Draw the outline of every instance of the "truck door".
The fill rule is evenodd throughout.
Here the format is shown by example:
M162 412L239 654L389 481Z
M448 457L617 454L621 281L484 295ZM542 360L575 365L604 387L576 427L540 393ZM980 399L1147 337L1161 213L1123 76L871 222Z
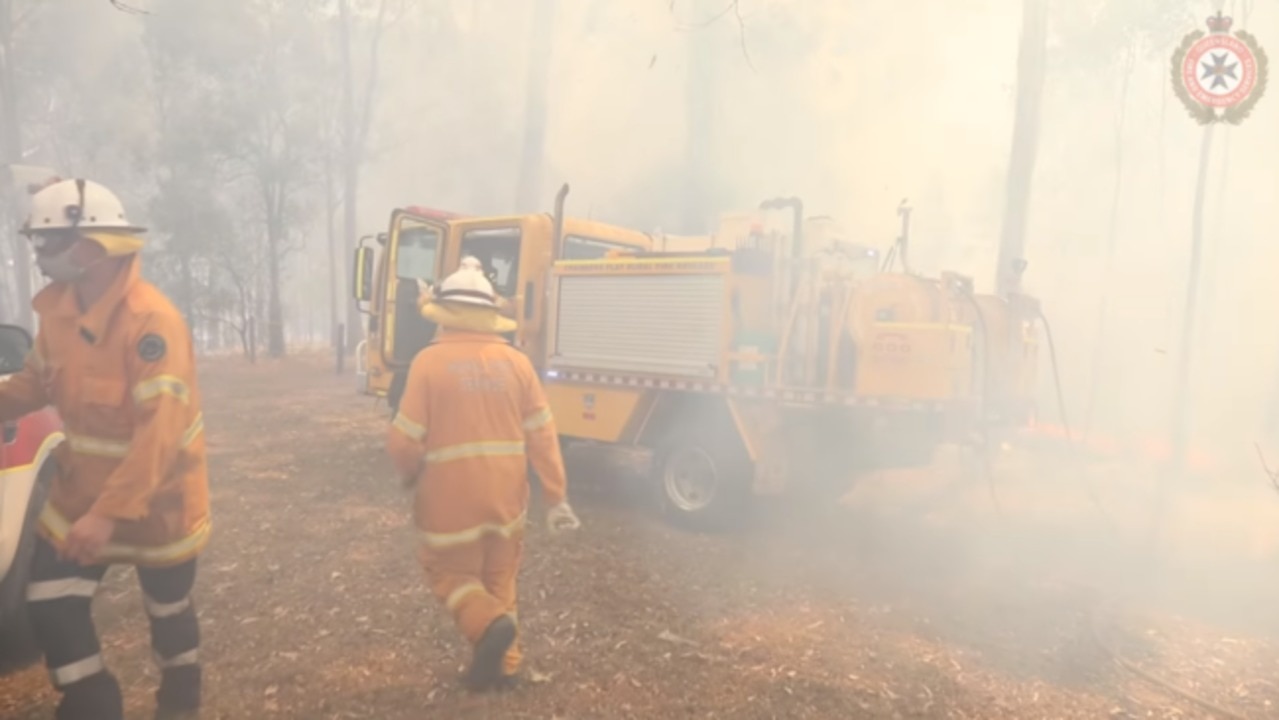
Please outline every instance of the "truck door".
M422 317L418 309L419 279L435 284L440 277L439 252L448 228L446 221L418 216L404 211L396 211L392 217L391 229L386 245L387 261L383 266L384 277L381 286L385 310L382 355L384 361L389 367L397 369L407 366L421 349L433 339L436 325Z
M462 230L462 241L459 245L457 261L450 264L455 265L467 256L476 257L492 284L492 288L510 304L511 314L522 324L512 341L521 349L527 342L527 335L524 331L523 310L527 302L519 282L524 271L523 262L523 234L519 225L510 225L497 228L470 228Z

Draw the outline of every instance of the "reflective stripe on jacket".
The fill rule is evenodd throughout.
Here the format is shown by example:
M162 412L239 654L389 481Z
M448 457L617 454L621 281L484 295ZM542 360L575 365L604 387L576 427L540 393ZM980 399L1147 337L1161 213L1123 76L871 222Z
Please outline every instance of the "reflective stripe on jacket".
M86 312L81 312L72 286L54 282L39 293L33 303L41 321L35 348L22 371L0 385L0 419L17 417L52 403L64 422L66 440L55 452L58 468L41 521L42 532L56 543L64 539L69 526L90 510L118 521L106 560L162 566L183 561L202 550L210 530L204 432L190 332L180 313L158 289L140 278L137 257L129 260L105 295Z
M416 521L425 543L438 548L474 541L490 532L511 536L523 527L528 501L527 467L530 461L540 478L547 502L552 505L565 500L566 480L554 422L539 380L528 358L496 335L444 330L433 344L419 354L409 370L406 388L388 435L388 450L401 477L417 477Z

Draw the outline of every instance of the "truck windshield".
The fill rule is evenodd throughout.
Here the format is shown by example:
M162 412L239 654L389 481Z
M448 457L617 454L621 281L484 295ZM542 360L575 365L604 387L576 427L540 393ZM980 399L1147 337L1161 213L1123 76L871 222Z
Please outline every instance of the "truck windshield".
M429 226L412 224L407 219L400 229L398 236L398 245L396 259L396 275L403 279L415 279L434 280L436 269L436 257L440 239L438 229Z
M465 231L462 236L461 249L461 256L473 256L479 260L498 294L505 297L514 297L517 291L519 277L518 273L521 235L519 228L478 229Z

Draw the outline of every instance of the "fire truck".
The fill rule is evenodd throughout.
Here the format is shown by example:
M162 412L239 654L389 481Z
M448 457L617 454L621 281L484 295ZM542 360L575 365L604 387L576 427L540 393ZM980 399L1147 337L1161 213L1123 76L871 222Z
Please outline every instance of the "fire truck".
M498 294L508 302L519 322L519 329L510 339L537 362L542 354L546 283L552 260L601 258L613 251L646 251L653 245L650 235L584 219L538 214L505 217L465 218L457 214L417 206L393 210L387 232L362 238L355 255L354 295L367 319L366 337L357 347L357 380L361 393L386 398L394 411L407 369L415 355L430 342L437 328L419 314L418 302L422 283L431 284L455 270L464 256L474 256L484 264ZM561 237L561 243L551 243L551 237Z
M649 234L564 215L565 185L551 214L476 219L396 209L377 250L368 244L356 250L355 294L370 319L362 391L395 400L391 375L402 372L435 331L417 310L419 283L445 277L467 256L479 258L520 324L511 338L540 372L561 434L565 439L637 447L652 452L652 488L669 518L681 524L707 528L738 517L750 499L789 491L841 491L859 471L927 464L940 443L966 441L996 409L1014 423L1026 413L1034 361L1032 321L1023 304L973 294L970 280L950 272L934 279L884 271L877 250L841 241L805 246L803 203L793 198L763 202L754 220L702 243L685 238L681 251L667 251Z

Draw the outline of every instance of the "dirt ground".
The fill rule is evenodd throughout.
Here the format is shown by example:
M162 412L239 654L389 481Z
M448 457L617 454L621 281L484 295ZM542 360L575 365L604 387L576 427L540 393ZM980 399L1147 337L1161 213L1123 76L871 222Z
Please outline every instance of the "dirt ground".
M1181 575L1183 583L1133 581L1135 566L1090 533L1060 534L1032 513L960 511L887 510L879 501L814 509L773 502L748 529L724 535L694 535L669 528L649 511L630 459L584 448L569 456L571 492L586 527L574 536L551 539L539 525L531 531L522 581L520 618L528 662L524 687L503 696L473 697L456 687L467 653L443 611L429 598L414 558L407 498L394 481L383 453L386 409L354 393L350 376L337 378L320 358L297 358L250 367L233 359L206 361L202 378L211 453L215 538L203 559L197 589L206 661L206 718L560 718L970 718L1222 718L1164 684L1249 718L1279 717L1278 654L1264 623L1231 628L1233 601L1250 591L1260 619L1271 607L1269 589L1205 588L1203 576ZM130 718L150 718L154 678L140 598L130 570L115 568L94 605L109 663L125 688ZM0 678L0 718L51 718L54 699L41 668ZM1210 600L1196 616L1167 601L1178 586L1199 587Z

